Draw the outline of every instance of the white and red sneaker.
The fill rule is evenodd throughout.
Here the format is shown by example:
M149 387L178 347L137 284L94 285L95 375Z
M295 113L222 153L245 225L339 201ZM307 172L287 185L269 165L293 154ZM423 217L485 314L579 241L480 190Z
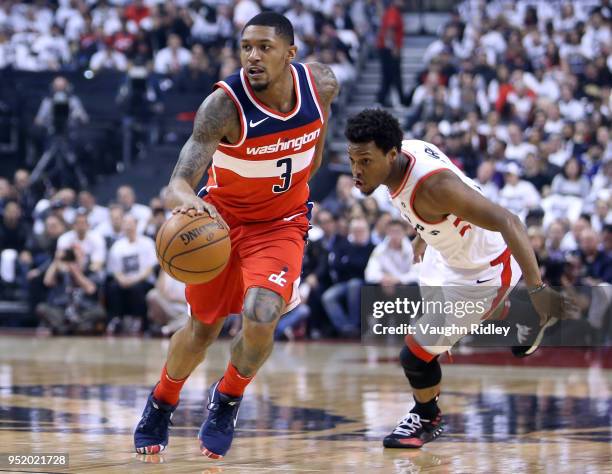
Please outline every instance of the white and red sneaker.
M444 425L442 424L441 413L439 410L434 420L422 419L419 414L411 412L399 422L396 428L387 436L383 439L383 446L386 448L420 448L426 443L435 439L441 435Z

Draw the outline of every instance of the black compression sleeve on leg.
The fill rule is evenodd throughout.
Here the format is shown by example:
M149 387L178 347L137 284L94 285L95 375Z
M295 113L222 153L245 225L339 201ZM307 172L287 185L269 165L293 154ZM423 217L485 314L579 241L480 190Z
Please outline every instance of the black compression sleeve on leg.
M411 386L416 389L423 389L432 387L440 383L442 374L440 365L438 361L438 356L434 357L430 362L426 362L419 358L405 345L400 352L400 361L405 374L408 379Z

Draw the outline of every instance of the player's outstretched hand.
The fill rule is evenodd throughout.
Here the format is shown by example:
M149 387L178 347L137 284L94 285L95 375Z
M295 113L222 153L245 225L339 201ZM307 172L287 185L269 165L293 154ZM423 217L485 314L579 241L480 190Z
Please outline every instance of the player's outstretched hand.
M204 215L204 213L208 213L212 218L216 218L218 214L215 206L202 200L202 199L194 194L193 196L184 197L182 200L182 205L175 207L172 212L175 214L179 213L186 214L193 217L194 216Z
M418 263L422 262L423 258L427 245L427 243L418 234L412 242L413 248L413 263Z
M574 318L579 309L575 301L570 297L547 286L545 288L530 295L531 301L540 318L540 325L542 326L548 322L551 318L556 318L561 320Z

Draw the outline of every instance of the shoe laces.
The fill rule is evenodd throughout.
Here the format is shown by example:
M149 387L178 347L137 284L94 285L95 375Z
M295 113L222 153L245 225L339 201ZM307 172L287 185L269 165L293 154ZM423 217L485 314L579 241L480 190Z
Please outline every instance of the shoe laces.
M165 435L165 427L166 423L172 425L172 418L173 412L162 410L156 402L152 402L148 410L144 415L139 427L140 428L160 436Z
M217 401L219 402L210 402L208 405L208 409L216 414L215 415L213 420L216 427L222 432L227 433L234 426L236 422L237 410L239 406L238 402L232 401L223 402Z
M393 430L393 434L396 434L404 436L410 436L414 434L418 429L422 428L421 417L416 413L411 412L399 422L397 427Z

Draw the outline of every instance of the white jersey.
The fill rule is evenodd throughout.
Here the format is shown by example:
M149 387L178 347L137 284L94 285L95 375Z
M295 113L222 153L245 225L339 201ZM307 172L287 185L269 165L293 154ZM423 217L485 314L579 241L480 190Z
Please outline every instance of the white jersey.
M399 188L391 196L393 204L416 230L428 245L427 251L437 253L435 260L441 261L447 266L461 273L473 273L490 267L492 262L506 250L506 244L499 232L489 231L471 224L452 214L437 222L427 222L419 216L413 206L416 191L425 179L443 170L449 170L459 177L464 183L482 194L482 192L476 183L462 173L439 148L432 144L418 140L403 140L401 151L409 161L408 168Z

